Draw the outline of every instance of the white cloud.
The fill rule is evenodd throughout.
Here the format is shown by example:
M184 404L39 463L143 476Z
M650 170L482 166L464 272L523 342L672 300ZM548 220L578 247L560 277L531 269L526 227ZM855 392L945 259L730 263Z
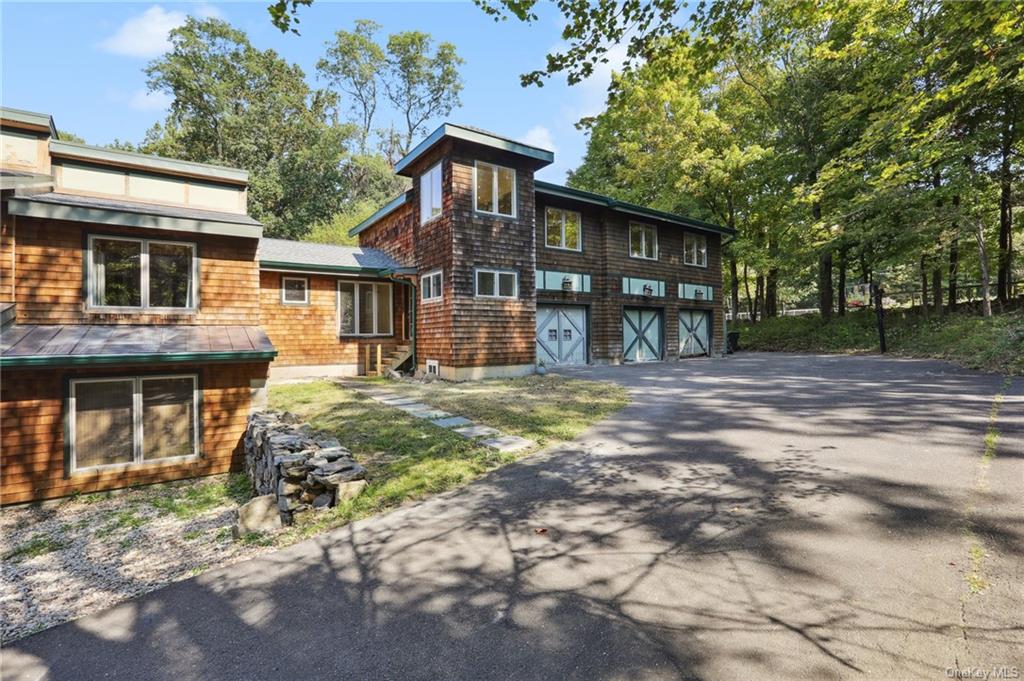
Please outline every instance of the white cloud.
M163 111L167 109L173 101L173 97L166 93L158 91L151 92L143 89L134 91L128 99L128 103L131 108L141 111Z
M537 125L532 128L522 136L523 143L557 153L557 147L554 142L554 138L550 129L542 125Z
M141 14L129 18L119 27L115 33L100 43L101 49L114 54L140 58L151 58L159 56L170 49L169 32L183 24L188 16L185 12L174 10L169 11L158 5L153 5ZM223 13L213 5L201 4L192 13L203 18L223 18Z

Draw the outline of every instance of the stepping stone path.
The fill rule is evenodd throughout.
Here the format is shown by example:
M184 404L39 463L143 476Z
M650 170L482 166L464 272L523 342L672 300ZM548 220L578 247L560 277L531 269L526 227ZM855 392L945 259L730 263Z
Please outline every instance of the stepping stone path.
M430 421L434 425L444 428L451 428L454 432L467 439L476 440L481 444L504 453L521 451L534 446L535 442L518 436L503 434L498 430L488 426L476 424L463 416L455 415L410 398L399 395L380 388L370 388L347 382L344 385L382 404L399 409L415 417Z

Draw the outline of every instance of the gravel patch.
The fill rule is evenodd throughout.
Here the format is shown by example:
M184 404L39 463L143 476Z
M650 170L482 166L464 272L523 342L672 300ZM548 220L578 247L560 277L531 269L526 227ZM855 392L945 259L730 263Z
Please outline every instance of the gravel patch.
M125 600L211 569L245 559L272 548L274 537L251 537L235 542L230 534L237 507L244 501L244 482L228 475L208 478L134 489L115 495L96 494L73 498L54 506L4 508L0 518L0 641L7 643L63 622L101 611Z

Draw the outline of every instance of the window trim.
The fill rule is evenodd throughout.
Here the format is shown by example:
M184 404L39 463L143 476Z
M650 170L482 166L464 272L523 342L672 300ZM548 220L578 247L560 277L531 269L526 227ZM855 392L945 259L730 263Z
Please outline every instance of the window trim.
M502 218L517 219L518 211L518 179L516 169L485 161L475 160L473 171L473 208L476 213ZM496 210L498 205L498 169L509 170L512 174L512 214L506 214L495 211L489 211L479 208L477 191L478 181L478 170L481 165L488 166L494 169L492 187Z
M657 225L650 224L636 221L629 221L627 228L627 252L629 257L632 258L650 261L659 261L659 246L658 229ZM633 255L631 241L632 229L634 225L651 229L653 234L653 257L649 257L644 255ZM643 245L646 246L646 237L644 237Z
M444 294L444 288L443 267L430 271L422 275L420 285L421 294L420 297L422 303L425 304L435 303L443 300ZM429 297L424 296L426 290L423 285L424 281L436 277L437 277L437 295Z
M426 224L442 217L444 212L443 204L444 198L443 167L443 161L439 161L420 175L419 188L419 197L420 225ZM439 172L439 180L441 187L441 203L438 214L425 217L423 209L424 202L423 179L431 174L436 168Z
M114 470L123 470L153 465L161 465L198 460L202 457L203 432L202 425L203 396L199 373L168 374L164 373L76 378L69 378L65 406L65 423L67 456L66 467L69 475ZM76 436L76 386L85 383L100 383L105 382L132 382L132 461L84 467L77 466ZM143 405L142 384L145 380L176 379L191 378L193 387L193 450L191 454L151 459L145 459L142 409Z
M281 275L281 304L293 306L308 306L310 302L309 277ZM286 288L285 283L290 280L295 281L304 281L304 300L300 301L290 301L286 299Z
M168 239L154 239L97 233L91 233L87 235L84 267L86 312L102 313L106 312L123 313L197 314L199 309L199 278L200 272L198 246L197 242ZM97 239L101 240L124 241L140 244L140 306L131 306L97 305L94 301L97 281L94 270L94 244ZM149 265L149 248L150 244L184 246L189 246L192 255L191 292L192 305L188 307L164 307L150 306L149 283L150 274Z
M692 232L684 232L683 237L683 263L687 266L706 268L708 267L708 255L707 236L703 234L699 234ZM694 255L700 251L696 249L696 239L703 239L703 250L704 260L703 264L695 262L690 262L687 260L689 253L685 246L687 237L693 237L695 246Z
M518 299L520 290L519 283L519 274L518 270L486 268L474 268L474 297L479 298L491 299L512 300ZM494 284L494 294L484 294L480 293L479 284L479 273L491 273L495 275ZM500 283L499 278L501 274L512 274L514 277L514 292L512 296L500 295Z
M544 246L549 249L583 253L583 225L581 212L568 209L560 208L556 206L544 206L545 217ZM555 210L562 213L561 228L561 246L553 246L548 243L548 232L549 228L548 219L548 210ZM577 214L579 227L578 238L578 247L576 248L565 246L566 240L566 236L565 215L569 213Z
M394 288L390 282L362 282L349 279L338 279L336 287L336 325L338 337L343 338L390 337L394 336L394 298L393 294ZM360 286L370 286L374 292L373 315L373 325L374 331L370 333L360 333L359 328L360 301L359 290ZM354 288L353 313L356 331L352 333L343 332L341 328L341 303L340 288L342 284L352 284ZM378 322L377 287L386 287L388 292L389 310L388 318L390 330L386 333L377 332Z

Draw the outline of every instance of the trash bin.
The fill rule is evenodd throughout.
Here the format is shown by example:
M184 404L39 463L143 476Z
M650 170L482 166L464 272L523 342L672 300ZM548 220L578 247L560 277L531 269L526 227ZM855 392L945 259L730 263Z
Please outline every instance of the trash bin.
M738 331L727 332L727 352L731 354L739 350L739 344L740 332Z

